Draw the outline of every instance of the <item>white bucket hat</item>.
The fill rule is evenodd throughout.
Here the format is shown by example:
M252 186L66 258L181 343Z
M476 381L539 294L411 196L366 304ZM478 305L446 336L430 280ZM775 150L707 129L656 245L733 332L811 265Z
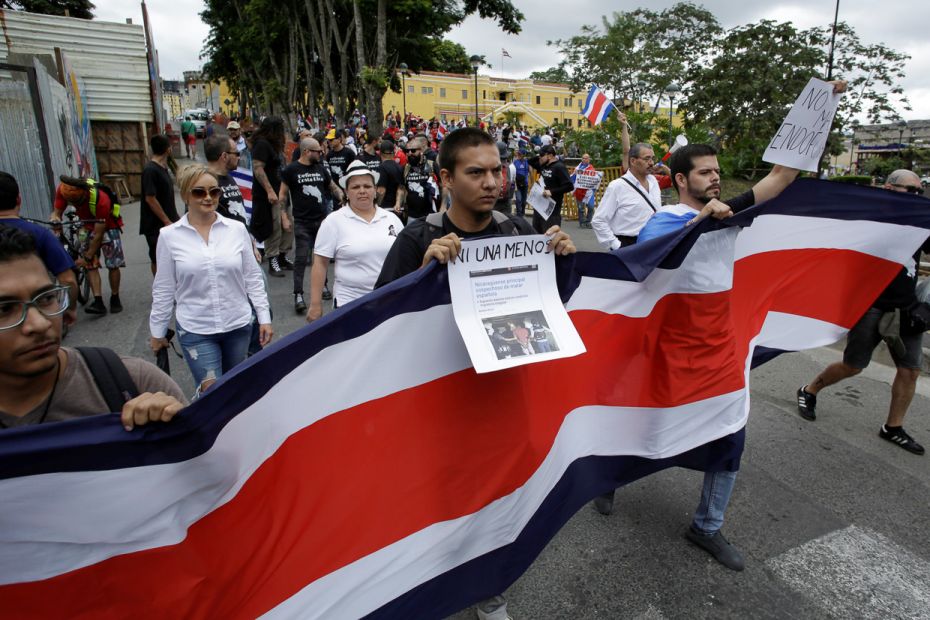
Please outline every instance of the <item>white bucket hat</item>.
M339 180L339 184L345 191L348 180L353 176L370 175L373 179L374 184L376 185L379 179L379 173L368 168L366 164L360 160L354 160L349 166L346 172Z

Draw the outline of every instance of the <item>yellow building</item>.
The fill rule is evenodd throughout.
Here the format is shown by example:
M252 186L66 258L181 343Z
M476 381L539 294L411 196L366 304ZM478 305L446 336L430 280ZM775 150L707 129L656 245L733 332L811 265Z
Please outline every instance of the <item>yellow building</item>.
M575 128L588 126L588 122L581 114L586 93L573 93L568 85L527 79L519 80L492 77L478 74L477 79L477 111L482 120L502 121L508 112L515 114L520 123L530 128L561 124ZM426 119L437 118L451 124L464 118L474 123L476 104L475 75L424 71L418 74L411 73L402 77L403 94L387 90L382 103L385 114L390 111L403 113L406 105L406 111Z
M174 92L163 92L163 106L168 119L175 119L181 116L183 109L181 97L180 93Z

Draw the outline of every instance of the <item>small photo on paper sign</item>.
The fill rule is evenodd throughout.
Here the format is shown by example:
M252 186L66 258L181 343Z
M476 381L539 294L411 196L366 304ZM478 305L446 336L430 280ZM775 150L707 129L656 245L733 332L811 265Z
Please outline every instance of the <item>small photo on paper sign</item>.
M490 344L499 360L523 356L554 352L559 350L556 340L542 311L532 311L483 319L483 324L487 333Z

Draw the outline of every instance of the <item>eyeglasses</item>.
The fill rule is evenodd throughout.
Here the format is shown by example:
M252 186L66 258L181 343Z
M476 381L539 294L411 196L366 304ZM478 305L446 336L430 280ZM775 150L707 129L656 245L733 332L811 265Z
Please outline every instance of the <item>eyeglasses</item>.
M649 162L654 162L656 157L652 156L647 156L649 157L634 157L634 159L638 159Z
M891 186L903 189L905 192L913 194L923 194L924 191L922 187L916 186L897 184L892 183Z
M16 328L25 321L29 307L34 306L45 318L51 318L63 314L69 305L69 289L65 286L56 286L39 294L30 301L12 300L0 300L0 331Z
M213 200L217 200L223 191L218 187L213 187L208 190L208 189L200 187L195 187L190 190L191 197L200 200L206 199L207 195Z
M309 152L318 153L323 153L323 150L321 149L305 149Z

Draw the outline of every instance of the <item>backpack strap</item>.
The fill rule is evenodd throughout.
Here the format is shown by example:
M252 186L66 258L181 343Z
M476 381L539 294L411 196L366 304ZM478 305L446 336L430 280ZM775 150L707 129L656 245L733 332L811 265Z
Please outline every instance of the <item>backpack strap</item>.
M139 390L120 357L111 349L99 347L76 347L78 351L84 359L105 401L110 412L120 412L125 402L139 395Z
M515 223L511 217L502 212L494 210L491 211L492 217L500 229L503 235L518 236L520 233Z

